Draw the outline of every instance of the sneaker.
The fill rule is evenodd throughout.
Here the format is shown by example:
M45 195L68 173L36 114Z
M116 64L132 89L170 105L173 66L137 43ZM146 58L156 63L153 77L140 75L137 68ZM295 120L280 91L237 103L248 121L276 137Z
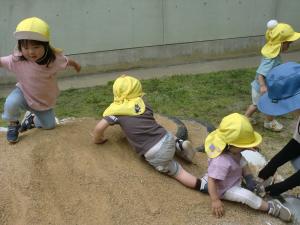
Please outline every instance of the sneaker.
M267 129L277 132L281 131L283 129L283 125L276 120L275 119L271 121L265 121L264 123L264 127Z
M19 131L21 133L33 128L35 128L34 119L34 114L28 111L25 114L24 118L21 124Z
M208 177L206 176L202 177L201 179L200 192L204 193L208 193L208 179L207 181Z
M8 126L7 135L7 141L10 143L17 143L19 139L18 137L19 135L19 131L20 125L18 121L17 120L16 124L10 125Z
M287 222L291 221L292 217L292 215L291 211L278 200L276 199L275 199L268 202L270 208L269 209L268 214L272 215L273 216L277 217L284 221L288 221Z
M190 141L186 140L177 139L176 142L176 154L180 157L184 159L189 162L192 162L193 159L195 154L195 150L194 150L192 145Z

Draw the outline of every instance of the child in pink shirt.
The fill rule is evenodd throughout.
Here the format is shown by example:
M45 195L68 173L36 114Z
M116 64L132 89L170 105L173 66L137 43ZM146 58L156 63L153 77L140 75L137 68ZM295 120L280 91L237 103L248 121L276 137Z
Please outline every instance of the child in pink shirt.
M55 105L59 92L56 76L57 72L63 70L68 66L74 67L77 72L82 68L77 62L63 55L61 51L51 47L49 43L50 37L48 24L39 18L33 17L22 20L18 25L14 34L18 42L16 51L11 55L0 58L0 66L14 73L17 80L16 88L10 93L6 99L2 119L9 121L7 136L7 140L11 143L18 142L19 133L35 127L39 127L45 129L51 129L55 127L55 117L53 109ZM25 119L21 125L19 122L20 110L26 110L31 112Z
M201 184L202 192L208 192L211 199L213 213L218 217L222 217L224 214L224 208L221 199L242 203L247 205L254 209L260 210L266 212L271 215L278 217L284 221L290 221L292 217L291 211L278 200L271 200L267 202L252 192L256 188L256 183L251 173L246 161L241 154L242 151L247 149L252 150L261 142L262 138L260 134L254 131L247 117L237 113L233 113L223 118L223 119L218 128L207 136L205 143L205 150L209 159L207 174L201 179ZM241 185L243 178L246 183L246 188L242 187Z

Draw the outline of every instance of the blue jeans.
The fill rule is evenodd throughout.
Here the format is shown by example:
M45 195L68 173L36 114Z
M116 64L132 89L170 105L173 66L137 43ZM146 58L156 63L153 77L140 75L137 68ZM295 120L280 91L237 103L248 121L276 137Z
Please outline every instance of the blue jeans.
M29 107L27 103L21 90L17 87L7 96L4 106L4 111L2 115L2 119L8 121L18 121L20 117L21 113L21 111L29 111L35 114L34 120L35 126L40 128L47 129L53 129L55 126L55 115L53 109L51 109L43 111L37 111Z

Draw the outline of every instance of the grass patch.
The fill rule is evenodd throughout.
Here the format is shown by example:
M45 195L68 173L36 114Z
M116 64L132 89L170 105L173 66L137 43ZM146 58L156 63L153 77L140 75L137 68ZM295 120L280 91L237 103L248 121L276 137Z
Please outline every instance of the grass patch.
M214 122L218 122L222 117L231 112L244 112L251 99L250 94L250 85L255 73L255 69L244 69L240 70L235 70L212 73L193 75L177 75L160 79L142 80L142 85L148 101L157 113L182 117L199 118ZM74 89L61 92L55 110L57 117L93 117L100 118L103 111L113 101L112 86L113 82L109 82L106 86L98 86L90 88ZM0 101L0 108L3 112L4 97Z
M213 125L217 125L224 116L234 112L244 113L247 107L251 102L250 84L254 77L255 73L255 69L240 69L238 70L224 71L212 73L189 75L176 75L159 79L142 80L142 85L148 101L153 108L155 112L166 115L176 116L180 118L192 118L210 121ZM89 88L73 89L61 92L55 108L56 115L60 118L69 117L88 117L101 118L102 113L105 109L113 100L112 88L113 82L108 82L107 85ZM258 131L262 132L275 139L281 136L279 134L270 132L262 129L262 126L258 126ZM3 111L3 106L5 99L1 97L0 102L0 110ZM7 125L4 121L0 121L1 126ZM290 117L283 117L283 119L291 121Z

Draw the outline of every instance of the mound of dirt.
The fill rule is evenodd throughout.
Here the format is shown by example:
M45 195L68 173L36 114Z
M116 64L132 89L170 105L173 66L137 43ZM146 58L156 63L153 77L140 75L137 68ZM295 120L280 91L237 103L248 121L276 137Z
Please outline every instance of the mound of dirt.
M240 204L225 202L226 215L220 220L212 216L209 196L187 188L182 185L175 180L157 172L135 153L126 140L119 127L111 127L106 133L110 140L101 146L93 144L89 133L98 121L90 118L84 118L60 125L54 130L44 130L34 129L21 135L20 142L14 145L7 144L5 133L0 133L0 225L7 225L145 225L192 225L196 224L209 225L213 224L222 225L258 225L267 224L278 225L283 224L280 220L254 210ZM197 153L193 163L188 164L178 159L184 168L196 176L200 176L205 173L207 165L206 156L202 153ZM201 144L206 136L204 128L198 123L190 121L184 121L188 127L190 140L197 146ZM177 128L175 122L158 115L157 120L169 130L175 133Z

